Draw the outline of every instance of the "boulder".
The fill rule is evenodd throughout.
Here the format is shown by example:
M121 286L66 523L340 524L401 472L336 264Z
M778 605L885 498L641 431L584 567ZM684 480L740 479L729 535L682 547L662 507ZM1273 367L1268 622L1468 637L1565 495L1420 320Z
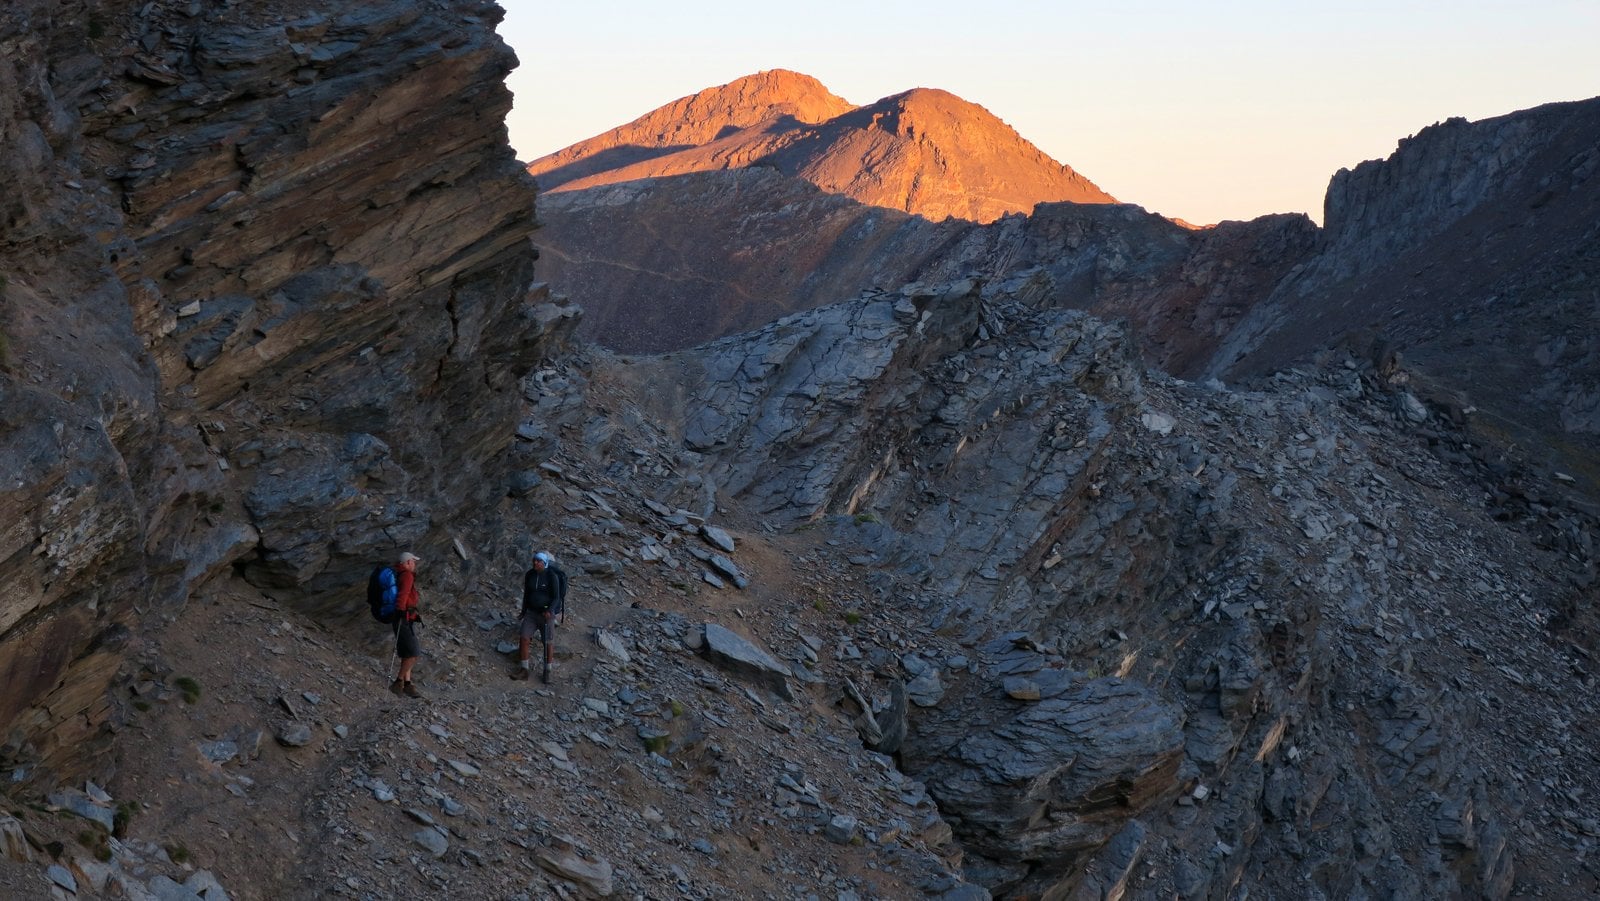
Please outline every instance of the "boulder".
M717 624L707 622L700 631L704 638L698 651L718 667L747 681L766 687L787 700L794 700L795 696L788 682L791 672L787 666L752 642Z

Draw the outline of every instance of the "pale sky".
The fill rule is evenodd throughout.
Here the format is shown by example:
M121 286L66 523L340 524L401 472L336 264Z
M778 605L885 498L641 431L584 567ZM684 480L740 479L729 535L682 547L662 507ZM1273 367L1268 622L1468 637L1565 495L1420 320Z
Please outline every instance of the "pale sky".
M500 0L508 15L500 30L522 61L508 81L517 99L509 124L512 146L527 161L616 127L676 99L765 69L784 68L810 75L858 106L915 87L941 88L990 110L1030 141L1123 201L1198 224L1282 212L1305 212L1321 222L1323 194L1334 171L1391 154L1399 140L1448 117L1487 118L1546 103L1600 96L1600 0L1384 0L1380 2L1133 0L864 0L625 2L564 3Z

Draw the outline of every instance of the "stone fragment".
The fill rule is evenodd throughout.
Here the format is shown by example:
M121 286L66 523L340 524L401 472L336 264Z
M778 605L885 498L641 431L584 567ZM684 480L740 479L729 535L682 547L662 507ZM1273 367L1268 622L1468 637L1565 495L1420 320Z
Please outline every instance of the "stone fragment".
M209 870L198 870L183 882L184 887L200 896L206 901L230 901L229 896L221 884Z
M112 865L98 860L81 857L73 857L67 865L78 882L82 893L88 897L103 895L113 876L114 870Z
M164 875L157 875L151 879L148 885L149 896L158 901L205 901L199 895L172 879Z
M276 737L277 742L286 747L302 747L310 743L312 739L312 731L308 725L298 722L294 722L286 725L279 731Z
M631 663L631 656L627 650L624 640L620 636L601 628L596 634L596 641L599 646L619 662L625 665Z
M459 774L463 776L474 777L480 775L480 771L478 767L462 761L452 760L448 760L447 764Z
M32 853L20 822L8 814L0 814L0 854L15 862L27 863L32 861Z
M703 635L702 655L720 668L746 680L770 689L787 700L794 700L794 695L787 681L792 674L788 667L750 641L717 624L707 622L701 630L693 630Z
M425 850L435 859L443 858L449 848L448 838L439 829L430 826L419 830L413 835L414 842Z
M57 886L75 895L78 887L76 879L67 868L58 864L51 864L46 871L46 876Z
M906 693L911 702L921 707L934 707L942 700L946 690L940 678L938 667L929 665L906 685Z
M1148 430L1162 436L1170 434L1176 423L1172 417L1155 411L1147 411L1140 414L1140 421Z
M197 746L202 757L211 762L221 765L227 763L238 756L239 750L236 742L227 740L200 742Z
M736 547L733 538L723 529L708 525L701 525L700 530L701 537L713 546L728 554L735 553Z
M747 587L749 583L748 578L732 560L721 554L712 554L706 561L716 570L729 579L740 589Z
M115 812L110 808L96 804L85 795L69 789L64 789L48 795L47 800L53 807L67 811L78 816L92 821L101 826L106 833L114 832L115 820Z
M537 863L546 870L591 892L600 897L609 897L613 890L613 868L604 858L586 860L570 850L542 849L535 856Z
M1040 701L1041 694L1039 684L1025 677L1017 676L1012 676L1004 679L1003 686L1004 690L1009 697L1019 700L1032 701Z
M838 844L850 844L856 837L859 824L855 817L842 814L832 816L829 822L824 828L824 835L828 840Z

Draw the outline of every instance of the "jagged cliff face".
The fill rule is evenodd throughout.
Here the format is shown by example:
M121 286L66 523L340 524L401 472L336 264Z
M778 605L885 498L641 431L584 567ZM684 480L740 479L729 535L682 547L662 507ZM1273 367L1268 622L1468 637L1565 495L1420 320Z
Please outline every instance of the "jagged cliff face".
M505 145L502 118L511 101L501 81L514 60L490 29L501 13L491 2L373 3L345 10L299 12L266 2L203 9L188 3L11 3L0 16L0 137L7 194L0 243L4 345L1 514L0 671L7 677L0 722L9 755L68 768L86 759L63 754L113 717L105 692L137 615L181 603L200 583L230 568L311 608L347 616L349 600L315 600L356 581L369 563L423 538L454 510L505 493L505 451L521 410L517 380L565 331L572 316L532 292L532 185Z
M1231 376L1258 374L1303 356L1341 334L1359 333L1405 354L1441 406L1475 407L1493 421L1492 428L1514 440L1548 449L1547 464L1569 472L1593 490L1600 482L1589 451L1600 428L1600 351L1592 338L1600 327L1594 286L1600 272L1600 193L1593 189L1600 166L1600 99L1545 106L1475 123L1457 119L1434 125L1401 142L1393 156L1336 173L1328 190L1325 237L1319 253L1279 286L1222 347L1210 371Z
M1111 203L1116 201L1083 176L1047 156L986 110L944 91L918 88L859 108L849 107L808 76L778 70L750 77L679 100L615 130L532 162L528 167L546 191L575 191L628 181L738 168L767 167L868 205L884 207L936 220L953 217L986 223L1008 213L1029 211L1039 202Z

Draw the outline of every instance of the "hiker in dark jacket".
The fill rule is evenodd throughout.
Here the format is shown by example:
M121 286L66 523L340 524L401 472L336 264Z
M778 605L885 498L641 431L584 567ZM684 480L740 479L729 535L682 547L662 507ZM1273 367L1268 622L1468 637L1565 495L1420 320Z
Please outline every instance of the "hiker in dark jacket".
M415 585L415 575L420 559L417 555L407 552L401 554L394 569L398 593L396 608L399 614L394 624L396 640L396 653L399 658L399 669L396 678L389 688L396 694L418 699L421 695L411 680L412 669L420 655L420 647L415 634L415 627L421 620L418 610L419 604L419 594Z
M512 679L528 679L530 670L530 645L532 637L537 634L543 646L542 682L549 683L553 654L553 628L560 623L564 609L567 580L565 575L548 552L540 551L535 555L532 567L525 575L520 620L519 665L512 673Z

